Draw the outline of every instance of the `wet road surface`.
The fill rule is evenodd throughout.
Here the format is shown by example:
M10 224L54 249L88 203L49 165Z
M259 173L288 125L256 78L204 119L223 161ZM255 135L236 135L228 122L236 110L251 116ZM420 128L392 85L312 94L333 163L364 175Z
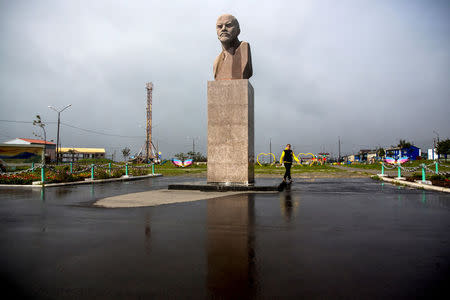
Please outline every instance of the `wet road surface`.
M385 298L392 299L431 298L441 292L449 294L450 256L450 195L389 185L363 178L337 179L296 180L290 190L281 193L236 195L224 198L153 207L115 209L97 208L90 206L96 199L123 194L163 188L169 184L196 180L192 178L163 177L130 182L48 188L43 192L39 189L0 189L0 255L2 292L11 291L18 297L34 299L199 299L220 298L225 299L322 298ZM265 184L277 184L274 179L257 179Z

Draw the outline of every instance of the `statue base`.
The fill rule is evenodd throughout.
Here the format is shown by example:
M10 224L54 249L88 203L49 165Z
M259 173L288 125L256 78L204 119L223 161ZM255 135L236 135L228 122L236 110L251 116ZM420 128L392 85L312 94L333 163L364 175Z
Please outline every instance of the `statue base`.
M205 183L192 183L168 184L168 190L196 190L204 192L226 192L230 191L237 192L278 192L278 185L268 185L246 184L237 184L213 183L209 183L203 182Z
M208 118L207 183L235 184L250 184L254 183L254 90L248 79L233 80L208 81Z

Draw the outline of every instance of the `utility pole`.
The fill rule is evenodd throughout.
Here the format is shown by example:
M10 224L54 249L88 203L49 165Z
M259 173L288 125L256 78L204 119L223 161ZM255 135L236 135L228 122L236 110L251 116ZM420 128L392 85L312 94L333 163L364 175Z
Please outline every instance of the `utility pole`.
M340 136L338 136L338 162L340 162L341 153L341 149Z
M57 127L57 134L56 153L56 164L60 163L59 162L60 150L60 113L66 109L72 105L70 104L59 110L52 106L49 106L47 107L57 112L58 116Z
M192 139L192 152L195 153L195 140L198 140L199 138L200 137L190 136L186 136L186 139L188 139L190 143L190 139Z
M271 145L272 147L271 143L271 139L270 137L269 144L269 153L272 153L272 148ZM269 155L270 165L272 163L271 158L272 160L272 155Z
M152 149L152 96L153 86L152 82L150 82L146 84L147 96L147 102L146 115L147 119L146 134L146 164L149 161Z
M436 140L437 139L433 138L433 143L432 156L432 160L436 159L435 158L436 141Z
M436 149L439 145L440 140L439 139L439 134L434 130L432 131L436 134L437 138L437 144L435 140L435 145L433 150L433 152L435 148ZM437 156L438 162L440 158L440 155L438 151Z

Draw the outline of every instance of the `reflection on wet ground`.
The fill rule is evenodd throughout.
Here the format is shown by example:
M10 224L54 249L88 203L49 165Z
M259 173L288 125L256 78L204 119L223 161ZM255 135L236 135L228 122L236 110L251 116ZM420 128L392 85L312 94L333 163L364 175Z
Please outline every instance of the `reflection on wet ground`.
M164 188L170 183L194 180L191 178L165 178L99 185L50 188L44 190L0 189L0 245L3 291L12 290L19 296L44 299L179 298L226 298L235 299L268 298L431 298L438 290L449 293L448 286L450 259L450 196L446 194L405 188L364 179L322 179L298 181L281 193L235 195L224 198L154 207L119 209L94 208L90 204L97 199L122 194ZM277 184L275 179L260 179L266 184Z

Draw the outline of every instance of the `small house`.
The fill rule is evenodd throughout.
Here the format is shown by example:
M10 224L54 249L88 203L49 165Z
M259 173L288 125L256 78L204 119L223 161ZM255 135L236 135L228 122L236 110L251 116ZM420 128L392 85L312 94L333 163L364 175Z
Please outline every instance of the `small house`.
M20 145L32 145L30 146L37 145L41 145L45 147L45 154L46 160L54 160L56 157L56 144L52 142L37 139L17 138L9 141L7 141L3 144Z
M409 160L415 160L419 158L417 157L421 157L421 149L415 146L411 146L409 147L403 147L405 148L395 147L387 149L386 150L386 155L387 157L391 157L395 159L397 159L401 157L408 157Z
M105 158L105 154L106 152L104 148L76 148L74 147L70 148L66 147L62 147L60 150L61 160L63 162L73 162L77 161L81 159L98 159Z

